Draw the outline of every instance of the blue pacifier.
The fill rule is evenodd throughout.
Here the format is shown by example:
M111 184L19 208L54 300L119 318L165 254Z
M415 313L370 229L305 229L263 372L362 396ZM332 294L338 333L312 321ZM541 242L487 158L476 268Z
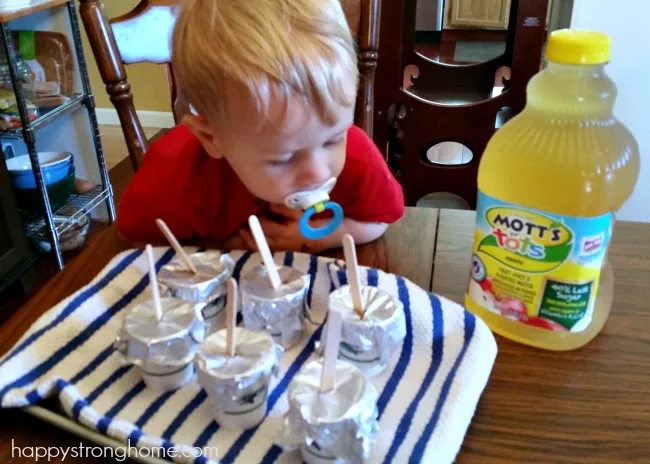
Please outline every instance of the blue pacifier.
M336 183L337 178L331 178L327 182L317 189L312 191L297 192L286 197L284 201L287 207L293 209L301 209L305 211L301 217L299 223L299 230L304 237L311 240L316 240L321 239L331 234L339 227L343 220L343 211L341 207L338 203L330 201L329 194ZM320 228L314 228L309 225L309 221L313 215L329 210L334 214L329 222Z

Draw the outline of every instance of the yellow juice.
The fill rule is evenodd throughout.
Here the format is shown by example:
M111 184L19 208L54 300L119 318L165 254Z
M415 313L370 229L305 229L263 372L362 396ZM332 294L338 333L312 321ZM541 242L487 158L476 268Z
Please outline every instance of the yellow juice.
M607 250L613 231L614 214L631 195L639 173L638 148L632 134L611 114L617 90L603 70L609 59L609 37L595 32L563 30L552 33L545 53L549 65L528 83L526 108L494 134L480 162L478 181L477 225L466 302L467 308L485 321L493 331L521 343L552 350L570 350L583 346L597 335L607 321L613 297L613 273L607 261Z

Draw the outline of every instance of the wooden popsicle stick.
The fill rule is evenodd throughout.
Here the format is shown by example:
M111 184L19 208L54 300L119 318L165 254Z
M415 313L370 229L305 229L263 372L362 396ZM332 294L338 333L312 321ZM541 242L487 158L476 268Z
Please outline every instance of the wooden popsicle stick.
M157 275L155 265L155 261L153 253L153 249L151 245L146 245L146 252L148 257L149 265L149 274L152 291L154 306L156 314L156 318L159 323L162 320L163 314L158 285L157 279Z
M325 349L323 361L323 366L321 374L320 392L328 392L332 390L335 383L336 363L339 351L341 336L342 316L340 312L336 310L330 310L328 316L327 331L325 341Z
M267 270L270 282L273 288L276 289L280 287L281 281L278 270L265 237L258 219L255 215L249 216L249 223L250 229L260 253L264 264Z
M343 238L344 257L346 262L348 281L352 298L354 311L363 319L365 311L361 296L361 288L359 276L359 271L354 240L350 235L346 234Z
M162 219L157 219L156 223L159 228L182 261L187 269L194 274L199 273L195 266L191 261L189 257L171 231L166 224Z
M230 357L235 357L235 347L234 333L236 325L237 299L237 284L236 280L231 278L228 282L227 294L226 321L226 342L227 352Z

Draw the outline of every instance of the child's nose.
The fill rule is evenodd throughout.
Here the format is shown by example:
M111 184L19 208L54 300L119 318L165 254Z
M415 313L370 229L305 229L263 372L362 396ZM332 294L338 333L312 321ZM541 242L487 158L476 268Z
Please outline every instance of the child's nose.
M305 164L298 180L298 187L302 190L315 190L324 184L331 176L331 171L328 164L326 162L319 160L312 160Z

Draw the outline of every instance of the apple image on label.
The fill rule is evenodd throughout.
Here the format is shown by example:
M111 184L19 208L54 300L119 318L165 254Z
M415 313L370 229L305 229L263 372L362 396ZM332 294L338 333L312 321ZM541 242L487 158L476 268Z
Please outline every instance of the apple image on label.
M520 300L513 298L508 297L501 299L498 303L498 305L502 315L509 317L513 317L512 316L521 321L525 321L529 318L526 306L524 302Z
M500 311L498 307L498 302L496 297L491 290L491 280L488 284L484 284L488 279L484 280L480 283L473 279L469 279L468 291L471 298L483 307L488 310L495 313L500 314Z
M479 285L484 292L491 294L494 298L495 299L497 299L493 289L493 284L491 278L488 277L479 283Z
M562 325L554 321L545 318L532 316L527 319L528 320L522 321L529 325L549 330L553 331L557 331L568 332L568 329Z

